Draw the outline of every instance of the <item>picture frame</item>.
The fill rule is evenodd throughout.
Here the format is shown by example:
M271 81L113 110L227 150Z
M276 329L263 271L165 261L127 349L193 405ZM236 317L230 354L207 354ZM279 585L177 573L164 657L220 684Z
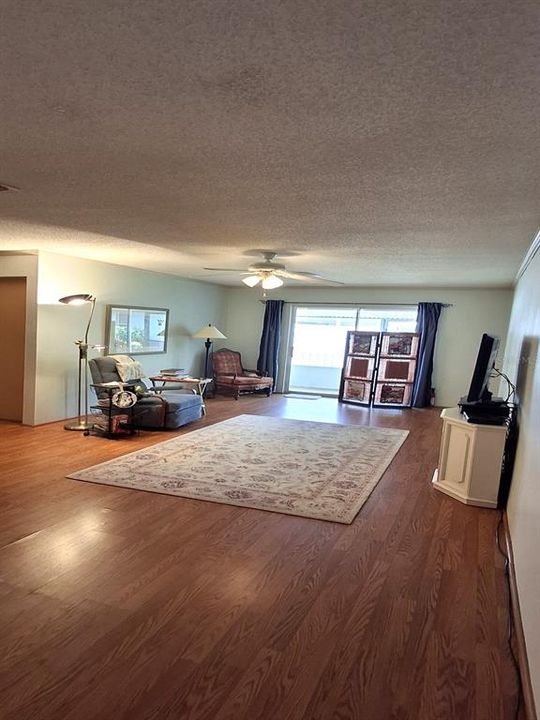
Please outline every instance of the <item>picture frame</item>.
M419 334L415 333L389 333L383 333L382 339L381 354L385 356L391 356L412 358L416 358L418 352Z
M379 401L383 404L403 404L405 400L405 386L396 384L386 384L382 383L380 391L380 396Z
M346 379L344 385L343 399L346 401L364 404L369 404L371 392L371 385L369 381Z
M375 355L378 338L378 333L369 333L354 331L352 331L350 337L350 346L349 353L357 355Z
M164 308L157 308L116 304L106 305L105 343L107 354L125 354L130 355L163 354L167 352L168 327L169 323L169 310Z

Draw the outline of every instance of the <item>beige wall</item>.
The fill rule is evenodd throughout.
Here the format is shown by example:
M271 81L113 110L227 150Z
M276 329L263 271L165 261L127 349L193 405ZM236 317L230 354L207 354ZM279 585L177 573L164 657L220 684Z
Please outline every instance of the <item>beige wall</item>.
M0 252L0 277L7 277L24 278L26 285L26 306L24 336L24 370L22 418L24 424L33 424L35 413L35 390L36 356L37 316L36 298L37 294L38 260L37 253L22 253ZM2 344L0 351L5 352L5 348Z
M415 304L421 301L437 301L454 305L444 309L440 321L434 366L434 384L437 395L437 404L443 406L454 406L462 395L467 391L482 333L487 332L499 336L502 343L498 361L502 359L513 293L512 289L504 289L392 288L283 288L267 293L270 298L283 299L291 303L327 302L332 303L338 302L359 304L380 303L404 303ZM240 288L227 290L228 299L226 329L228 337L227 346L241 351L246 366L253 367L257 359L264 307L260 300L260 291Z
M518 282L511 317L505 361L505 367L517 386L519 409L519 438L514 472L508 505L508 517L513 547L520 604L536 707L540 707L540 368L538 362L540 335L540 252L538 252Z
M74 341L83 336L91 306L67 306L57 302L60 297L76 293L90 293L97 297L96 309L89 336L89 342L93 344L105 344L105 305L120 304L170 308L167 354L143 355L140 359L147 375L166 367L182 367L196 375L202 371L205 343L190 336L207 322L222 327L225 319L224 304L225 291L223 287L183 279L170 275L142 271L115 265L48 253L39 252L37 370L35 424L76 416L78 354ZM90 351L89 357L95 356L96 351Z

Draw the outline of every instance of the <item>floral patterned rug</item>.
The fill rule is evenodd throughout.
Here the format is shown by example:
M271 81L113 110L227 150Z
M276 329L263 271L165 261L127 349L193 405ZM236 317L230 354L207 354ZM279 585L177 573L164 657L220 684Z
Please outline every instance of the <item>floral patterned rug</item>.
M409 431L371 427L360 427L250 415L242 415L68 475L73 479L124 487L344 523L351 523L407 437Z

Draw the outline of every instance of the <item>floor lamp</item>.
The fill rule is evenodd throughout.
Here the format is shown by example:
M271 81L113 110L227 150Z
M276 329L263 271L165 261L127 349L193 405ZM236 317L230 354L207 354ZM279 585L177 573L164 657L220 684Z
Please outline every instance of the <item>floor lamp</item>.
M87 431L91 429L93 424L88 422L88 398L87 394L88 382L88 334L95 307L96 298L90 294L77 294L60 298L59 302L70 305L79 305L91 303L91 310L83 340L78 340L74 342L79 348L78 373L78 415L77 422L68 422L63 427L67 430ZM84 404L82 401L84 392Z
M215 326L208 324L200 329L200 330L191 337L196 338L206 338L205 345L206 350L204 372L204 378L208 378L209 354L212 344L213 339L226 339L226 336L218 330Z

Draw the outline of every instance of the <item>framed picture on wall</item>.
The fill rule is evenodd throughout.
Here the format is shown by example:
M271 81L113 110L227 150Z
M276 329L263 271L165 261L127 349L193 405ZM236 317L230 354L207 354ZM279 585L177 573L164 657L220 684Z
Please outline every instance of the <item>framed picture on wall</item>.
M168 321L169 309L129 306L119 305L106 305L106 333L105 342L108 354L121 354L136 355L165 353L167 349Z

